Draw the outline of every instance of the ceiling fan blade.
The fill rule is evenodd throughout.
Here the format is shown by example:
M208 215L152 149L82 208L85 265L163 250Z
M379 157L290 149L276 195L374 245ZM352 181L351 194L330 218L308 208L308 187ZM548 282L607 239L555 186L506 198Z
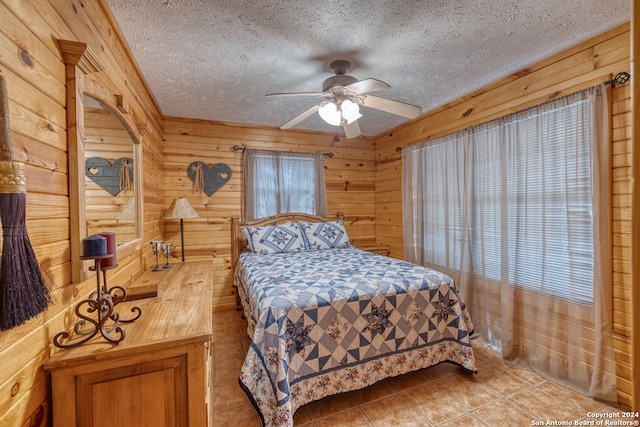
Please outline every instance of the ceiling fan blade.
M324 96L331 95L323 92L297 92L295 93L273 93L265 95L266 97L277 96Z
M379 80L371 78L369 78L353 83L348 85L344 87L359 94L388 89L390 89L389 85Z
M378 97L370 95L365 95L363 103L364 106L380 110L409 118L415 118L421 114L421 107L401 102Z
M353 138L358 136L361 134L361 130L359 126L357 119L350 124L348 124L344 121L343 128L347 139Z
M280 125L280 129L288 129L294 126L303 120L317 112L320 107L322 103L319 103L304 111L286 123L281 126Z

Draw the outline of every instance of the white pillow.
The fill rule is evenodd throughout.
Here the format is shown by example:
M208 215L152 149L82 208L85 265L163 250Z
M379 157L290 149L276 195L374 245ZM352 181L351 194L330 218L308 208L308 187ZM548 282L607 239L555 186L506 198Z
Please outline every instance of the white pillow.
M308 250L318 250L336 248L342 248L350 246L349 238L342 220L331 221L316 223L311 223L301 222L299 227L303 230L307 243Z
M250 248L254 252L263 254L267 254L304 251L306 248L303 236L298 224L295 221L283 224L263 227L246 227L245 232L247 236Z

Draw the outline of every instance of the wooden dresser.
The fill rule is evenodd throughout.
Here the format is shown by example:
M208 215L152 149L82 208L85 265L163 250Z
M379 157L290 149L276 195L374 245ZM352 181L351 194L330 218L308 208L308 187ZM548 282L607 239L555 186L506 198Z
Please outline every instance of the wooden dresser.
M157 297L119 303L116 308L122 319L129 317L131 307L136 306L142 309L142 316L133 323L123 324L126 334L125 340L116 345L110 344L99 335L87 343L74 348L60 350L45 363L45 369L52 373L53 419L55 427L152 426L156 427L191 426L207 426L209 422L211 363L212 308L211 310L213 266L211 261L196 261L174 264L174 268L159 272L147 271L131 285L146 287L158 283Z

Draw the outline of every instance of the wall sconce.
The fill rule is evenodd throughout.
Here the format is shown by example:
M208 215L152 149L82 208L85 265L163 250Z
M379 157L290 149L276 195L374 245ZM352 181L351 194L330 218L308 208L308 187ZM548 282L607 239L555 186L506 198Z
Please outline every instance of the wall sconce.
M183 219L198 218L199 216L190 203L186 198L179 197L174 199L171 205L163 218L164 219L180 219L181 247L182 262L186 261L185 260L184 249L184 236Z

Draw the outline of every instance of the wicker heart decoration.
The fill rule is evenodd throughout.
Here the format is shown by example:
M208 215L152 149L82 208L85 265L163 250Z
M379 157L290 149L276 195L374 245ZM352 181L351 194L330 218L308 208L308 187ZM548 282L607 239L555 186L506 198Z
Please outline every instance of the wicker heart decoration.
M209 196L213 195L217 191L227 182L231 179L232 172L230 167L226 164L222 163L218 163L210 166L200 161L195 161L190 163L187 170L187 174L192 181L194 190L198 191L202 191Z
M85 160L85 175L106 191L113 196L117 195L121 191L125 191L132 190L133 176L133 158L120 158L113 161L113 163L106 159L99 157L90 157Z

